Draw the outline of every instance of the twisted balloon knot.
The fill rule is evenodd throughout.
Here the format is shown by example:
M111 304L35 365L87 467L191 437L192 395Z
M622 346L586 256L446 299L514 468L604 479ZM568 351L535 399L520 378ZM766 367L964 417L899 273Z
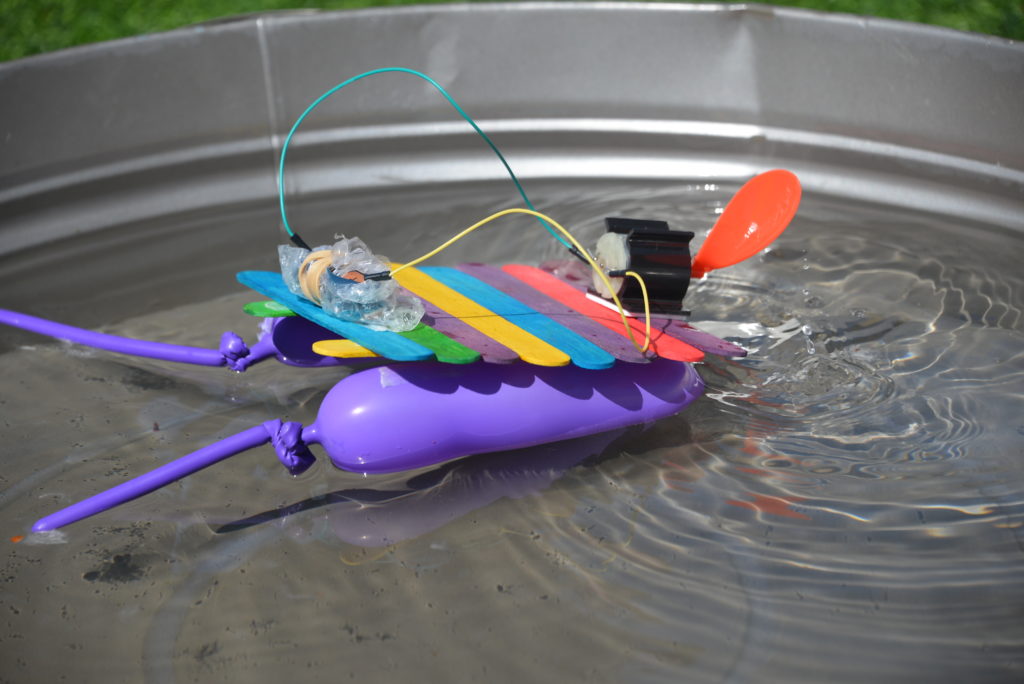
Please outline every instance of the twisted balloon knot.
M232 370L239 372L244 371L250 365L250 361L246 359L250 356L250 350L241 337L231 331L227 331L223 333L220 341L219 350L223 357L226 365Z
M292 475L298 475L306 471L316 461L315 457L302 439L302 432L303 426L297 422L284 422L276 419L263 423L263 427L267 430L274 448L280 461Z

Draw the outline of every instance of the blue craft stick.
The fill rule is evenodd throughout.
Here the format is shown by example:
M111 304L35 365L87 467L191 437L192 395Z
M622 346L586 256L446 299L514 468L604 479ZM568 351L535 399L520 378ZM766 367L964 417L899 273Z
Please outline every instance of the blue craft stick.
M433 351L400 335L390 331L376 331L360 324L344 321L327 314L321 308L294 294L288 289L279 273L259 271L242 271L236 277L240 283L286 306L297 314L343 337L351 340L389 359L400 361L410 361L431 360L435 358Z
M523 329L566 353L575 365L588 369L605 369L615 364L615 357L581 336L505 293L464 272L448 267L421 267L420 270Z

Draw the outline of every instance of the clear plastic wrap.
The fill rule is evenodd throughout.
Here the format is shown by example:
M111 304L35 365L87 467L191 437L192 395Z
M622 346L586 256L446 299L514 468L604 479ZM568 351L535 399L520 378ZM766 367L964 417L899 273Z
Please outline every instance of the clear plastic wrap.
M279 245L279 259L283 278L288 288L295 294L317 302L327 313L340 319L363 324L375 329L384 329L398 332L410 330L416 327L425 312L422 303L418 298L402 293L394 279L374 280L364 276L390 271L387 258L375 254L358 238L339 236L335 245L318 247L312 251L289 245ZM305 292L302 287L303 267L310 255L323 252L321 258L330 258L330 268L320 268L319 276L310 266L305 267L316 280L316 292Z

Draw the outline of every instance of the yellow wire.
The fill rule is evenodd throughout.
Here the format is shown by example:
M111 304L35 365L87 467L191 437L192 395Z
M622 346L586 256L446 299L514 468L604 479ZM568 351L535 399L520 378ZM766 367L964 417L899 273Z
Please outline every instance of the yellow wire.
M641 289L644 304L645 324L645 343L642 349L639 350L642 352L646 352L650 345L651 333L651 325L650 308L648 294L645 282L641 276L634 271L626 271L626 275L636 279Z
M520 208L510 208L495 213L481 220L462 231L433 250L420 257L398 267L392 271L392 277L404 269L419 264L434 256L477 229L494 220L510 214L521 214L533 216L546 222L561 232L584 258L610 292L628 336L632 343L641 353L646 352L650 344L650 318L646 287L638 274L630 273L640 281L645 305L646 327L646 338L642 346L636 341L628 322L624 308L607 276L589 254L567 229L545 214L532 210Z

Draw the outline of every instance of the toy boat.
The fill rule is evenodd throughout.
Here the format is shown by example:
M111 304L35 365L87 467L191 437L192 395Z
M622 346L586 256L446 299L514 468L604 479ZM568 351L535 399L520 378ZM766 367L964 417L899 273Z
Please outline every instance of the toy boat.
M656 420L681 411L703 392L703 383L692 365L708 353L731 357L745 355L745 350L673 318L652 317L650 350L642 354L633 345L614 312L589 298L583 286L533 266L467 264L459 266L404 270L401 285L424 298L426 316L414 330L402 334L326 317L322 310L290 293L277 272L242 272L237 279L279 304L257 308L276 314L250 351L234 333L225 333L220 350L204 349L119 338L0 309L0 322L111 351L210 366L225 365L239 372L270 356L295 366L322 366L378 357L388 363L349 375L327 394L312 426L270 420L36 521L33 532L52 530L124 503L252 447L272 442L282 463L295 475L312 465L311 444L321 444L336 467L363 474L416 469L473 454L526 447L593 434ZM644 326L636 319L628 320L638 335Z
M615 250L603 268L556 221L535 211L501 153L441 87L424 75L405 69L384 69L352 78L319 97L297 120L282 149L279 183L282 222L298 249L310 249L289 227L284 208L283 173L288 141L307 114L326 97L351 82L388 70L417 75L437 87L500 157L529 209L506 209L466 230L446 245L492 219L511 213L531 214L553 233L552 225L566 235L571 252L593 268L597 295L570 269L546 269L524 264L415 267L442 248L382 273L338 273L330 277L394 281L388 288L420 303L423 317L409 329L383 330L332 315L309 298L297 294L280 273L244 271L237 280L271 300L248 305L245 311L266 318L260 339L250 349L237 334L226 332L215 350L128 339L77 328L1 309L0 323L115 352L242 371L269 357L299 367L340 365L371 358L382 364L348 375L327 393L311 426L271 419L36 521L33 532L52 530L120 505L248 449L271 442L283 466L298 475L315 461L309 445L320 444L336 467L359 473L384 473L425 467L473 454L522 448L651 422L682 410L702 393L704 385L692 364L711 354L735 358L746 352L740 347L692 327L679 317L690 279L743 260L763 249L785 229L799 204L801 186L794 175L781 169L760 174L743 186L723 212L692 262L688 251L692 233L672 231L661 221L606 219ZM634 311L644 310L643 319L626 310L619 297Z

